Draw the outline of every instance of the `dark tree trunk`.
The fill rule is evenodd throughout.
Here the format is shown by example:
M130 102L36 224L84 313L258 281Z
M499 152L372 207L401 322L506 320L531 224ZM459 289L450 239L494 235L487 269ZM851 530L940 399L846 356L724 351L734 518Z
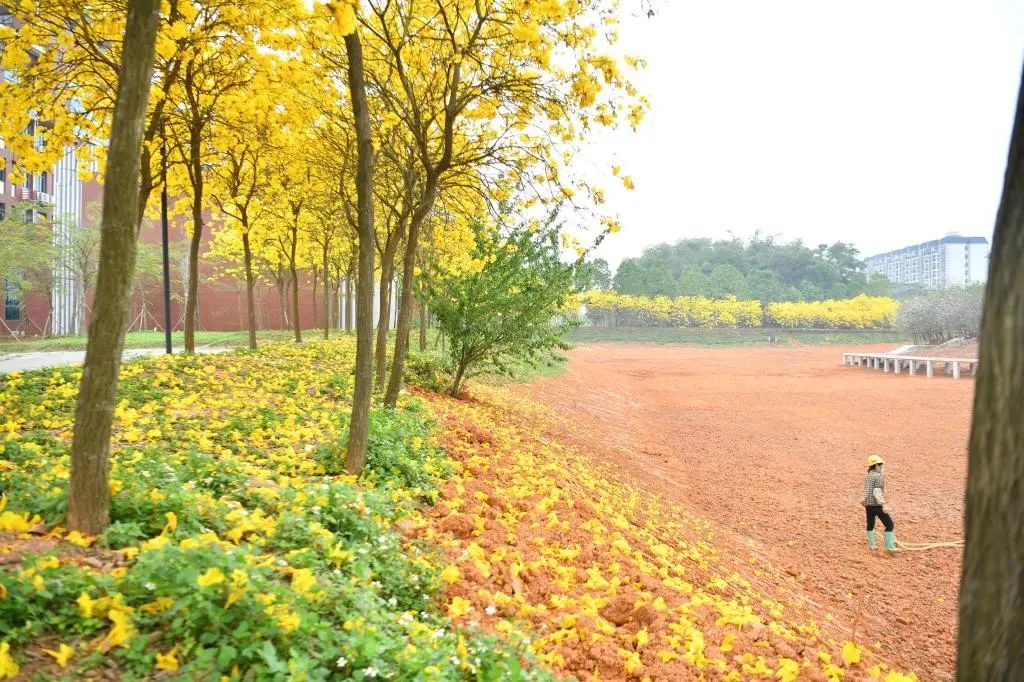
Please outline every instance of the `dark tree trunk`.
M353 331L353 306L354 302L353 297L353 278L351 276L346 277L345 296L345 331L349 332Z
M419 350L422 352L426 350L427 346L427 322L428 318L426 305L420 302L419 309L419 322L420 326L419 333Z
M299 285L296 262L297 254L298 226L298 219L296 215L291 229L292 235L291 245L289 257L289 268L291 279L294 338L296 343L301 343L301 327L299 305Z
M379 303L375 357L376 368L375 373L375 385L379 391L383 389L386 378L387 362L387 338L390 328L391 300L393 281L393 252L389 255L386 247L381 263L381 273L379 281Z
M349 87L355 122L357 145L357 167L356 178L358 222L357 343L354 391L345 469L351 474L360 474L364 469L367 458L369 418L373 376L373 327L372 318L375 250L373 204L373 178L374 162L364 77L362 48L358 32L353 32L344 38L348 57Z
M252 267L252 256L248 230L246 229L242 234L247 300L248 328L249 346L250 350L257 350L256 328L257 322L255 308L255 279Z
M203 170L201 161L202 127L201 123L193 123L190 138L190 164L192 168L192 177L194 194L192 208L193 233L190 240L188 282L184 330L185 353L195 353L195 333L197 321L198 263L203 227L202 206L204 190Z
M323 252L322 264L324 273L324 338L326 341L329 337L332 319L332 305L333 291L331 285L331 276L329 268L329 248L325 241Z
M993 239L980 342L980 365L976 387L971 434L965 512L965 547L960 594L957 679L967 681L1024 681L1024 82L1022 78L1002 197Z
M282 331L289 326L286 301L286 284L282 281L277 281L277 287L279 295L279 302L281 325L281 329Z
M395 407L399 393L403 386L404 361L408 350L412 313L413 289L412 283L415 267L420 229L429 214L437 194L438 184L436 180L428 178L422 199L414 212L410 222L403 265L403 275L401 285L399 313L396 329L396 336L393 360L384 402L387 407Z
M95 306L90 324L84 368L76 406L68 503L68 528L89 535L98 535L109 523L109 456L111 427L116 398L127 314L136 258L136 231L140 215L138 202L143 134L153 69L154 49L160 6L159 0L130 0L128 4L122 62L109 142L102 214L102 231Z
M315 267L312 271L312 288L311 292L312 300L312 306L313 313L312 328L316 328L319 323L318 316L318 308L316 302L319 283L319 274Z

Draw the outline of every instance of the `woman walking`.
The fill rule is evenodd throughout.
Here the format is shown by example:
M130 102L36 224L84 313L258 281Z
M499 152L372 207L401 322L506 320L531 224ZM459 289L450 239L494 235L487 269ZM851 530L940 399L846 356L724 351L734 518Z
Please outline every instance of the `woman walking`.
M887 552L895 552L894 523L891 517L884 509L885 502L884 495L884 460L877 455L870 455L867 459L868 471L864 481L864 493L862 504L866 508L867 522L867 537L870 550L876 550L876 539L874 531L876 518L882 521L885 529L884 534L884 547Z

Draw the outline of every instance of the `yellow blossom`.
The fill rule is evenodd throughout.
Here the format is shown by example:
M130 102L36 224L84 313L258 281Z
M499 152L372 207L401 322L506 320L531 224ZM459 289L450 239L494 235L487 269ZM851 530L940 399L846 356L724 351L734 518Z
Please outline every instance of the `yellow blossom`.
M173 671L177 671L180 666L179 662L176 656L177 646L172 648L172 649L165 653L156 652L155 657L156 663L154 667L158 670Z
M6 642L0 642L0 679L13 679L19 675L20 667L14 660L10 653L10 645Z
M206 587L218 584L225 581L225 577L223 573L219 568L211 567L202 575L197 580L197 585L200 587Z
M461 571L457 566L450 564L441 572L440 578L449 584L453 584L457 582L461 579Z
M44 649L44 652L54 658L54 659L61 668L65 668L74 654L75 648L62 642L56 651L48 649Z
M470 601L461 597L456 596L452 600L448 608L448 618L457 619L465 615L472 609L472 605Z

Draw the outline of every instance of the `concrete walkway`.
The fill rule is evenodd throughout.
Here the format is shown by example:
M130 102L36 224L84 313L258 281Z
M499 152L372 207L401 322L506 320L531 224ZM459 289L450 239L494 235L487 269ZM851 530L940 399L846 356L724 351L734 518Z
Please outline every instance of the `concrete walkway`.
M15 354L0 357L0 374L28 371L55 366L79 365L84 362L85 351L61 351L57 352L42 352ZM163 348L152 348L150 349L131 349L124 351L123 360L127 361L135 358L159 355L165 352ZM222 348L211 347L196 349L200 353L220 353L232 350L231 348ZM177 347L173 349L175 354L182 352L183 348Z

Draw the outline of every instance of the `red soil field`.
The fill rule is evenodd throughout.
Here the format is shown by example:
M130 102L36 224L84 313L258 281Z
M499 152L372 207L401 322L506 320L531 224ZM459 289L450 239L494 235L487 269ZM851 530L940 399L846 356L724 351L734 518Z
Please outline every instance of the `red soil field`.
M713 522L720 552L734 546L754 551L795 579L829 626L868 642L880 641L883 657L924 680L953 679L960 549L946 548L884 556L879 525L879 551L869 552L860 498L867 454L878 453L886 460L887 505L895 520L896 539L911 542L961 540L967 445L974 384L972 379L911 377L840 365L842 350L887 350L891 348L788 347L712 349L678 346L590 344L571 351L568 375L517 387L516 391L550 407L557 418L556 436L619 468L622 477Z

